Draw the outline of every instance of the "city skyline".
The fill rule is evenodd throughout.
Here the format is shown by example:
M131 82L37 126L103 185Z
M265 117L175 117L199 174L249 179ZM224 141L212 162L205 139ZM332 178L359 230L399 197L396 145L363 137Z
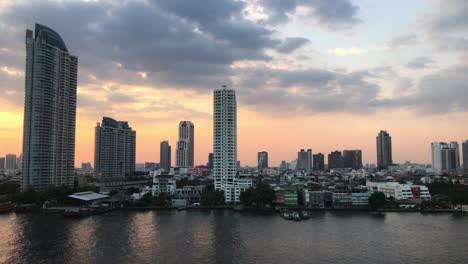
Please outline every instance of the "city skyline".
M290 10L260 1L224 1L206 2L207 10L197 9L197 5L176 1L171 6L158 0L147 4L133 0L121 5L94 1L36 2L1 2L0 20L7 26L0 28L4 37L0 42L0 128L1 156L11 153L21 154L24 87L24 29L32 27L36 21L51 27L61 35L74 55L79 57L75 167L93 160L94 124L103 116L113 116L128 121L139 134L137 145L137 162L159 161L159 141L167 140L176 148L178 120L190 120L197 125L195 164L206 164L208 153L212 151L212 116L211 91L226 82L238 93L238 159L245 165L256 166L258 151L264 150L269 153L269 163L276 167L282 160L293 161L300 148L312 148L314 152L327 154L334 150L362 149L363 163L376 164L375 133L384 128L392 134L393 159L396 164L408 161L431 164L431 141L464 141L468 132L466 121L466 74L465 49L457 45L455 34L460 30L447 20L464 14L467 3L462 1L411 1L395 1L377 4L362 0L342 2L343 13L330 14L317 9L312 2ZM149 16L180 30L175 36L160 28L146 28L142 35L131 29L142 28ZM164 45L147 46L156 36L160 43L169 43L172 50ZM177 38L187 39L179 50L174 49ZM126 23L132 12L142 13L138 18ZM209 22L199 19L209 13L214 14ZM211 26L213 21L222 21L217 30ZM191 32L195 24L200 33ZM340 96L330 91L343 90ZM434 124L448 129L433 129ZM80 21L80 26L73 26L72 22ZM145 43L141 49L135 47L139 43ZM252 41L246 44L239 40L247 39ZM242 38L233 37L236 31ZM334 5L332 0L323 5Z

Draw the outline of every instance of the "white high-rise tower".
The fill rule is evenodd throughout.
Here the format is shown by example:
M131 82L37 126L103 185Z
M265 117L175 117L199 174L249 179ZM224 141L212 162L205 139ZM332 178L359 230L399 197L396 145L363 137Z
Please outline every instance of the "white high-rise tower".
M213 174L215 181L215 190L224 190L225 202L240 202L240 193L251 186L251 180L242 180L238 178L237 173L237 113L236 94L234 90L230 89L224 84L221 89L214 90L214 122L213 126L214 130L214 167Z

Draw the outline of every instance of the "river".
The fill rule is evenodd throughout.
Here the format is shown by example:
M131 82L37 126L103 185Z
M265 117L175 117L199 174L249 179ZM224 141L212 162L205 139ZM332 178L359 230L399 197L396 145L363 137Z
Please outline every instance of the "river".
M179 212L175 211L115 211L107 214L78 219L67 219L59 215L31 214L17 215L13 213L0 215L0 263L270 263L380 263L468 263L468 217L459 217L448 214L388 213L383 218L373 217L367 213L353 212L313 212L310 219L301 222L287 221L277 216L244 212L191 210Z

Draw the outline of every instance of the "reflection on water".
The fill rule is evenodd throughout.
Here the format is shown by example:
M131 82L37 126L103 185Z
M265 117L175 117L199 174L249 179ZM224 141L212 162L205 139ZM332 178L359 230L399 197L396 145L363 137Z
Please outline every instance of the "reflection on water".
M80 219L66 219L58 215L29 214L25 215L6 214L0 216L0 263L378 263L468 263L468 217L455 217L447 214L433 215L387 213L384 218L373 217L366 213L336 212L312 212L310 220L299 222L287 221L275 215L206 210L208 211L161 211L129 212L117 211L106 214Z

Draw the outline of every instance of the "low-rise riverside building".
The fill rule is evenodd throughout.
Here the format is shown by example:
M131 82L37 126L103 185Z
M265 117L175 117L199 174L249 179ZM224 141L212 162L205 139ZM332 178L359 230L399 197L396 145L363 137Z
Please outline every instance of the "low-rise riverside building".
M365 184L370 194L374 192L380 192L384 193L387 198L393 197L397 200L404 200L418 202L426 201L431 199L431 196L427 187L423 185L400 184L397 182L371 182L369 181Z
M177 188L175 191L174 198L177 199L184 199L190 203L199 202L201 201L201 197L204 190L205 186L185 186L181 188Z
M161 193L166 193L170 195L174 195L176 190L176 180L174 177L174 175L169 172L160 169L160 170L153 171L149 174L153 177L152 196L157 196Z
M349 192L333 192L332 196L333 202L333 207L336 208L351 208L352 206L352 194Z

